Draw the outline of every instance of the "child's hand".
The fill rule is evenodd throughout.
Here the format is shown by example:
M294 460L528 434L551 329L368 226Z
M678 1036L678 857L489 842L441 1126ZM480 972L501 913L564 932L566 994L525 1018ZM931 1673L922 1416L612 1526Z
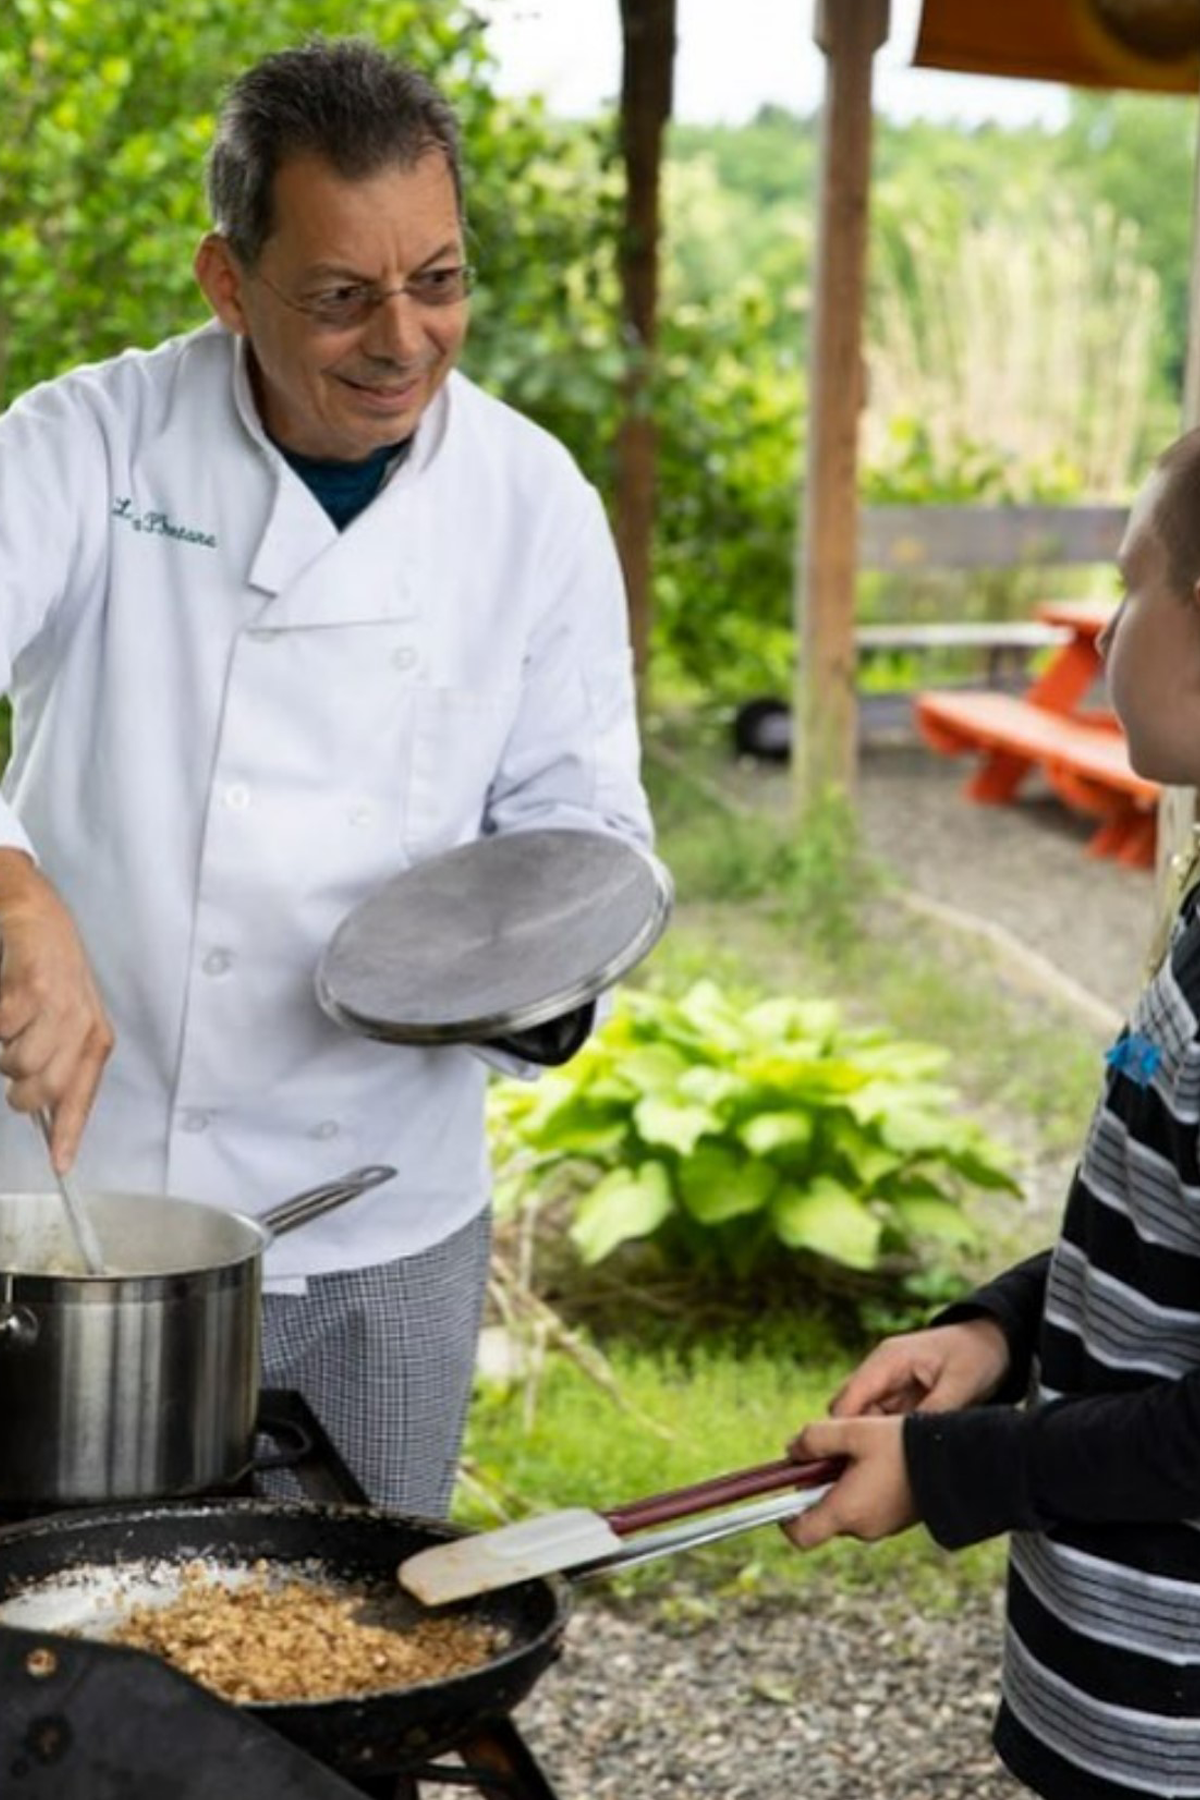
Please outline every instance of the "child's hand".
M849 1465L823 1500L800 1516L783 1524L783 1532L799 1549L813 1549L839 1534L872 1541L900 1532L916 1522L917 1515L907 1473L902 1440L903 1420L899 1417L861 1417L847 1420L821 1421L807 1426L789 1446L789 1454L798 1458L846 1457Z
M1011 1362L1006 1337L994 1319L982 1317L887 1339L873 1350L833 1398L829 1412L838 1419L868 1414L899 1414L915 1411L945 1411L972 1405L990 1398L1000 1386Z

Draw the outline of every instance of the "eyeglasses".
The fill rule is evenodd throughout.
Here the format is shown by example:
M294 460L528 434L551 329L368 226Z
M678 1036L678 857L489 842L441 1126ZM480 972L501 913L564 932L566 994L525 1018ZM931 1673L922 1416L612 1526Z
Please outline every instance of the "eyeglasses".
M344 328L365 324L381 304L400 293L422 308L444 308L463 302L474 285L475 270L466 263L416 272L396 287L382 288L372 283L343 283L298 299L286 293L258 269L252 273L284 304L322 326Z

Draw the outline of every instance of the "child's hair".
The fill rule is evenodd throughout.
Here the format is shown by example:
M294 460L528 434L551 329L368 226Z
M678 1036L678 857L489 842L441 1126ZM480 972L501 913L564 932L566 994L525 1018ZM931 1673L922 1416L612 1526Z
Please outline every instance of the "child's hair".
M1181 435L1159 458L1153 467L1163 478L1154 502L1152 521L1166 556L1171 584L1182 594L1190 594L1200 579L1200 427Z

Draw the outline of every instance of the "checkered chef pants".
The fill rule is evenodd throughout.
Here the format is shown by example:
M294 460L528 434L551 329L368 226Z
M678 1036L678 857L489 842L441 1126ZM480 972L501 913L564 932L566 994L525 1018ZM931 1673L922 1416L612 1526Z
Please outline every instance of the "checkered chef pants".
M312 1408L337 1450L376 1504L427 1517L444 1517L449 1504L469 1399L490 1254L491 1217L488 1209L446 1240L419 1254L381 1265L310 1278L306 1295L266 1294L263 1298L263 1386L297 1389ZM262 1489L274 1497L295 1497L301 1492L295 1478L285 1470L260 1476Z

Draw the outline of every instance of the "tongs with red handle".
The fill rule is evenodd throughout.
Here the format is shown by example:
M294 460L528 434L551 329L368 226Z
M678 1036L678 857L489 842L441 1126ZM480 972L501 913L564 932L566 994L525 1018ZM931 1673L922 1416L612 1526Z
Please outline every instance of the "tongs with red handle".
M600 1514L620 1536L761 1494L786 1489L807 1488L832 1482L842 1470L842 1461L834 1459L799 1461L786 1458L731 1472L607 1510Z
M602 1511L574 1508L538 1516L491 1532L459 1538L415 1554L399 1565L398 1578L403 1586L427 1604L443 1604L553 1572L571 1572L576 1579L607 1573L793 1516L819 1501L845 1465L838 1458L801 1462L783 1459L730 1473ZM678 1520L692 1521L667 1530L651 1529ZM736 1504L763 1495L775 1496L754 1505ZM733 1506L714 1515L712 1508Z

